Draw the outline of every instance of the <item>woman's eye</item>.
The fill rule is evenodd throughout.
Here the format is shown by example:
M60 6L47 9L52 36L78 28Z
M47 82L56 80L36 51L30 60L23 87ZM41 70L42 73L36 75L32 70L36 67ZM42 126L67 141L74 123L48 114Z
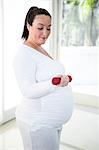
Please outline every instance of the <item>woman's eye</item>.
M43 28L38 28L38 30L43 30Z
M46 30L50 31L52 29L49 28Z
M43 30L45 28L42 27L40 28L37 29L39 30ZM50 31L50 28L45 29L48 31Z

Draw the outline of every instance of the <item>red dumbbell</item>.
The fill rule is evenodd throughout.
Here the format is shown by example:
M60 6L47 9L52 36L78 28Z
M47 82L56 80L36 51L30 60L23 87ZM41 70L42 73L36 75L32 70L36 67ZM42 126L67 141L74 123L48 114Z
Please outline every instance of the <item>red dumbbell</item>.
M72 80L72 77L70 75L66 75L69 77L69 82L73 81Z
M61 81L61 77L53 77L52 80L52 84L54 85L58 85Z
M52 80L52 84L54 85L58 85L61 81L61 77L53 77ZM73 81L72 80L72 77L70 75L66 75L69 77L69 82Z

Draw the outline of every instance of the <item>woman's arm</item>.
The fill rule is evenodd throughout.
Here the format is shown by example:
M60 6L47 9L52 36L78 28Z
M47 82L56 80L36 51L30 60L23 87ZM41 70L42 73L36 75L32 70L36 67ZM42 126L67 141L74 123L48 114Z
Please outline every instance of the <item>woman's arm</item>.
M16 57L14 61L14 69L17 82L21 91L22 95L28 98L39 98L48 94L54 91L57 86L53 85L51 81L51 79L46 81L41 82L37 82L36 79L36 71L37 67L35 61L34 63L32 58L25 55L19 55L17 56Z

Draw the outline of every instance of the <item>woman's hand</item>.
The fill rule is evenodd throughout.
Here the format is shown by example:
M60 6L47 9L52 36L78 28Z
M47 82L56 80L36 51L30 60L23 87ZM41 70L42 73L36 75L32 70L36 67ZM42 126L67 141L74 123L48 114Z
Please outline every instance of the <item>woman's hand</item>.
M63 75L62 74L61 79L60 83L56 86L62 87L67 86L70 81L70 80L68 76L69 75Z
M58 75L57 77L53 77L52 82L52 84L56 85L60 87L63 87L68 85L68 83L72 81L72 77L69 75Z

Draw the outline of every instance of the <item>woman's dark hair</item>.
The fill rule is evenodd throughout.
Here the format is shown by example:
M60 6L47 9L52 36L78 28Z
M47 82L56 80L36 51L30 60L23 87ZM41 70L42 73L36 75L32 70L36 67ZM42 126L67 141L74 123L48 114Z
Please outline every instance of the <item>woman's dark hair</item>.
M27 40L29 33L28 29L27 28L27 22L31 27L34 20L37 15L46 15L50 17L51 19L51 16L49 12L45 9L36 7L32 7L28 10L25 20L24 27L23 31L22 36L21 38Z

